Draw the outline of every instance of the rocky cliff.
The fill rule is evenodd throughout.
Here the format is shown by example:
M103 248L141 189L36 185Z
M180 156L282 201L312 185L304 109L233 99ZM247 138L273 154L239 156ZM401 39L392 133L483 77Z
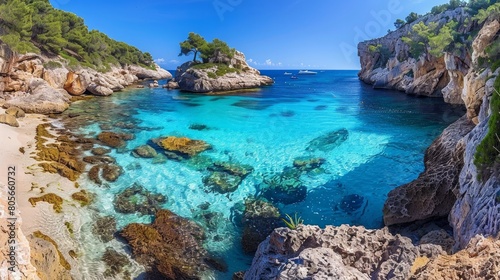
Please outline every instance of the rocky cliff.
M236 51L234 57L230 58L217 56L209 59L209 63L199 64L191 62L185 63L179 67L176 72L175 79L180 89L186 91L200 93L213 93L255 88L272 84L275 82L269 77L261 75L259 71L249 66L246 61L244 54L240 52Z
M168 79L172 77L170 73L154 64L154 70L132 65L111 67L110 71L103 73L87 67L69 65L67 61L61 57L51 58L36 54L27 54L21 55L14 52L5 44L0 42L0 98L5 100L4 107L10 107L14 106L22 109L28 113L60 113L68 108L71 97L88 93L101 96L109 95L143 79Z
M294 230L280 228L275 230L260 246L251 267L245 274L245 279L500 279L500 257L498 253L500 242L500 175L498 164L488 169L486 177L474 163L476 149L488 133L500 133L491 129L489 122L493 110L491 100L494 94L499 94L493 85L500 71L484 65L485 50L498 39L500 31L500 19L496 16L490 17L480 27L472 44L472 53L461 56L448 53L438 59L425 53L417 60L408 56L408 47L401 39L413 25L407 25L385 37L358 44L362 68L359 74L360 79L379 88L397 89L412 94L438 97L442 96L447 102L464 104L468 113L449 127L435 140L425 155L425 171L414 181L393 190L388 196L384 209L384 220L387 226L379 230L368 230L358 227L346 226L321 228L308 226L302 226ZM463 22L461 32L467 33L474 23L466 24L468 15L460 8L440 15L423 17L415 23L446 22L452 19ZM369 45L383 45L392 52L386 63L381 63L382 54L370 51ZM441 217L448 221L434 223Z
M408 36L414 26L422 22L427 26L431 23L437 23L440 27L453 20L458 22L458 32L465 35L472 29L472 24L465 21L470 17L463 7L436 15L425 16L390 33L384 37L363 42L358 45L358 54L360 58L362 68L358 75L364 83L372 84L375 88L394 89L411 94L435 97L444 97L445 101L456 104L464 104L460 96L464 78L469 68L470 58L468 54L457 56L451 53L447 53L440 57L431 56L428 52L424 52L417 58L413 58L408 44L403 41L403 37ZM375 46L384 51L373 51Z

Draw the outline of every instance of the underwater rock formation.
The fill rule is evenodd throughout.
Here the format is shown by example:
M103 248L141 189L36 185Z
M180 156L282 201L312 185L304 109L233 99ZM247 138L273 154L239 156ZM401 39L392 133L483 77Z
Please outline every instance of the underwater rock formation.
M271 176L265 177L260 187L262 196L272 202L287 204L291 204L303 201L306 197L307 193L307 187L303 185L300 179L301 173L300 171L293 168L286 168L282 173Z
M113 204L116 211L120 213L139 213L143 215L153 215L161 209L161 205L167 201L167 199L164 195L151 193L142 186L136 183L135 182L132 186L124 190L115 197Z
M330 132L324 135L322 135L310 141L308 147L305 149L312 152L317 150L325 152L331 151L340 145L348 139L349 134L348 130L344 129L334 131Z
M245 253L254 253L261 242L265 240L270 233L276 228L283 225L283 223L280 219L280 212L275 206L268 202L258 199L247 199L245 202L245 208L242 219L243 227L244 227L241 239L242 248Z

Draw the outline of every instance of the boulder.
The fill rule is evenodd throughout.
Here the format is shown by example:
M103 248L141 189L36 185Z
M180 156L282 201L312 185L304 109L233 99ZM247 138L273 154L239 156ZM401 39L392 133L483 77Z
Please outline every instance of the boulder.
M7 101L4 105L6 107L17 107L28 113L36 113L43 114L60 113L66 110L69 106L69 95L65 90L53 88L47 84L47 82L38 78L34 78L29 81L29 93L22 94Z
M14 116L16 118L21 118L25 117L25 113L22 109L15 107L10 107L4 112L8 115Z
M88 91L95 95L100 96L108 96L112 94L113 94L113 90L109 88L93 83L87 87L87 89Z
M0 117L0 123L6 124L11 126L14 127L19 127L19 124L17 120L14 116L6 114L1 114Z
M170 79L172 78L172 75L167 71L163 69L156 64L154 64L154 66L155 70L151 69L147 69L139 66L133 65L132 65L128 67L128 71L133 75L140 79L151 79L155 80Z
M168 89L179 89L180 87L178 83L174 80L170 80L164 87Z
M75 96L82 95L87 90L87 86L88 86L85 80L81 78L81 76L74 72L70 71L71 72L68 72L66 81L64 85L64 89L69 93L72 95L77 95Z

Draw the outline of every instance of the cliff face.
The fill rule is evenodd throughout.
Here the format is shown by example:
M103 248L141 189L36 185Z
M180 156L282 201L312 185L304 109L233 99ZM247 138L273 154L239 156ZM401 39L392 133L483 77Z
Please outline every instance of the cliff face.
M361 42L358 46L358 54L360 58L362 68L358 75L364 83L372 84L375 88L394 89L411 94L435 97L444 97L445 101L455 104L464 104L460 96L461 91L456 89L462 88L464 77L470 67L470 58L468 54L457 56L447 52L443 57L437 58L425 52L417 59L411 57L409 46L403 42L403 37L408 36L413 26L421 22L425 24L436 23L441 26L453 20L459 23L459 33L465 34L470 31L471 24L465 24L465 20L470 17L462 7L454 10L435 15L430 15L423 17L392 32L381 38ZM385 54L370 50L370 46L378 46L385 50Z
M154 70L133 65L124 67L114 66L105 74L86 67L69 67L64 59L58 58L54 59L35 54L18 55L5 44L0 42L0 98L5 100L4 107L16 106L28 113L60 113L68 108L70 101L71 95L80 95L87 92L97 95L109 95L116 91L119 91L141 79L167 79L172 77L170 73L156 65Z
M221 56L217 56L210 59L210 64L201 64L195 65L191 62L184 63L177 70L175 80L178 84L181 90L199 93L211 93L228 91L254 88L273 84L275 82L269 77L261 75L259 71L249 66L246 61L244 54L237 51L233 58L229 58Z

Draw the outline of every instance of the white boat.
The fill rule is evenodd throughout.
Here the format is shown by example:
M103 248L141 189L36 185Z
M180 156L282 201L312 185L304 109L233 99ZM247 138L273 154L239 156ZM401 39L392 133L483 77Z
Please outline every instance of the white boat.
M290 72L284 72L284 75L292 75L292 73Z
M317 74L317 72L306 70L300 70L298 73L298 75L313 75Z

